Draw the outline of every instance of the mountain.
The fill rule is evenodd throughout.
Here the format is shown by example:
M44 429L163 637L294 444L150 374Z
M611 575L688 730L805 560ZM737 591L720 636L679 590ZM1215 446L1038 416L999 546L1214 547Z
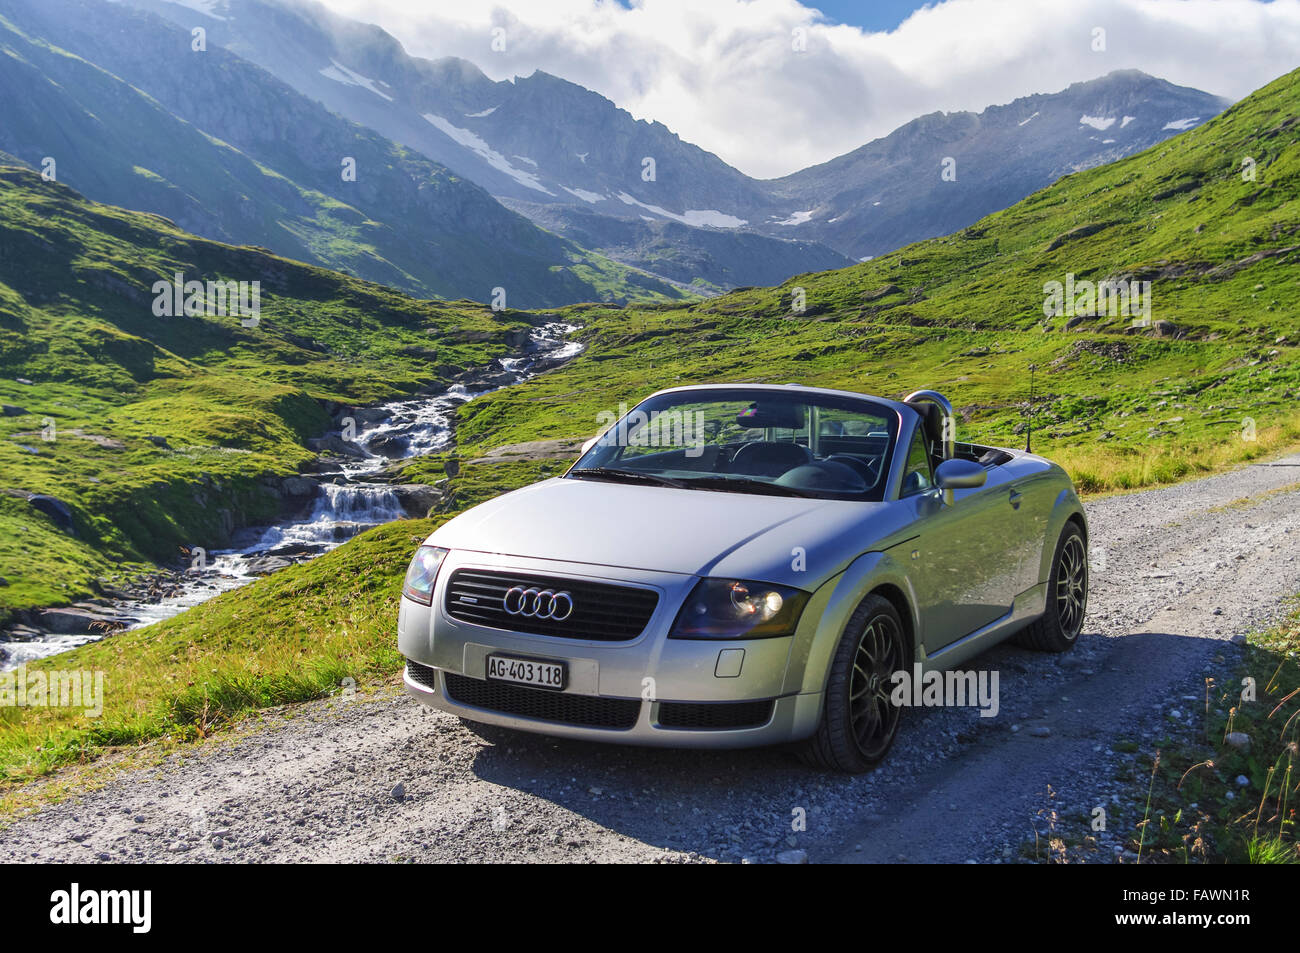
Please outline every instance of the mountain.
M254 65L219 48L191 51L191 34L156 16L94 0L2 0L0 8L0 81L7 94L0 103L0 150L36 168L52 155L59 178L95 199L166 216L187 230L222 241L263 246L298 259L338 268L418 295L486 300L501 286L511 306L547 306L580 300L624 300L633 296L680 298L680 290L545 231L500 205L487 192L423 156L330 112ZM344 160L355 161L355 179L343 175Z
M1212 119L1231 103L1227 100L1127 69L1073 85L1059 93L1028 96L981 112L936 113L918 118L885 137L838 158L768 183L772 196L794 210L785 231L821 241L857 257L875 256L915 241L956 231L1070 173L1115 161ZM948 157L955 160L949 181L942 176Z
M732 235L742 222L718 210L764 205L765 188L711 154L681 140L660 123L641 122L600 95L541 71L513 81L493 82L470 62L452 58L434 61L408 56L397 41L379 28L340 17L316 3L282 0L222 0L184 5L157 0L139 0L134 5L169 18L187 32L198 25L206 30L209 48L222 47L266 69L299 92L466 177L537 222L571 237L612 235L608 243L589 247L650 271L664 256L637 254L646 241L626 242L621 227L595 225L588 211L623 221L675 222L684 226L650 239L666 245L669 260L700 262L700 271L690 274L670 265L664 276L689 284L699 278L706 287L716 284L704 275L732 277L720 287L780 281L792 274L848 264L844 255L795 235ZM642 181L644 157L656 159L655 182Z
M509 81L492 81L470 62L452 57L433 61L409 56L383 29L341 17L308 0L128 0L187 27L204 26L211 42L227 46L333 110L446 165L534 220L616 258L653 271L656 257L636 255L650 236L628 242L625 229L595 218L688 226L658 239L681 262L709 256L715 274L735 273L742 284L761 284L844 263L826 261L827 248L856 261L964 227L1069 173L1120 159L1204 122L1224 109L1229 101L1132 71L1121 71L1053 93L1029 96L976 113L934 113L826 163L774 180L754 180L657 123L640 120L590 90L541 71ZM804 242L765 250L781 277L758 279L737 267L751 258L743 233ZM947 157L957 160L955 182L940 178ZM642 179L644 157L655 158L655 181Z

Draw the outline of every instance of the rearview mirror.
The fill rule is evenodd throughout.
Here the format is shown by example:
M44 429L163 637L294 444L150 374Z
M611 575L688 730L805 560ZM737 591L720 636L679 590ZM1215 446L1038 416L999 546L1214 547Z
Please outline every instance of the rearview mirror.
M943 491L978 488L986 484L987 472L983 466L972 461L956 458L941 462L935 472L935 485Z

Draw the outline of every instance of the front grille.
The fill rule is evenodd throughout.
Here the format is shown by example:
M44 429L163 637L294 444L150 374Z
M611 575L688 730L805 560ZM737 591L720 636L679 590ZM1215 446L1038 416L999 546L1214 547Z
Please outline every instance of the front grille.
M593 582L500 571L459 569L452 574L446 588L445 609L455 619L496 628L549 636L604 641L627 641L637 638L645 629L658 603L658 595L652 590ZM569 593L573 602L572 615L561 621L536 619L507 613L504 608L505 593L514 586Z
M445 676L447 696L453 701L476 708L566 725L624 730L634 727L639 717L640 700L608 698L565 693L494 681L476 679L448 672Z
M742 729L762 726L771 719L774 704L773 700L735 702L662 702L659 707L658 724L664 728L710 730Z
M406 669L408 677L414 682L428 689L437 691L437 671L433 668L407 659Z

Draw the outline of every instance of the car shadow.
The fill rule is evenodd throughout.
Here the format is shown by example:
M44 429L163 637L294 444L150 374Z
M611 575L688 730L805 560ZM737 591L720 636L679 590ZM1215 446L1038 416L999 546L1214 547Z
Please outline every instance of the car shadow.
M999 746L1029 735L1026 729L1049 724L1056 740L1044 746L1043 757L1067 748L1075 760L1118 727L1155 715L1153 701L1190 694L1200 683L1200 671L1228 642L1152 629L1113 639L1089 634L1076 650L1060 656L1035 652L1006 642L967 662L965 669L998 671L1001 697L998 715L982 719L974 708L912 708L907 711L901 735L883 764L868 775L850 776L821 772L800 764L789 746L731 750L667 749L587 742L483 726L465 727L465 743L478 745L471 767L478 778L549 802L614 833L656 847L726 861L817 844L833 853L836 836L848 844L895 814L920 807L914 799L957 770L968 770L971 758L995 758ZM808 834L795 829L796 810L805 811ZM996 814L1000 807L996 797L984 809ZM1016 785L1007 784L1009 800Z

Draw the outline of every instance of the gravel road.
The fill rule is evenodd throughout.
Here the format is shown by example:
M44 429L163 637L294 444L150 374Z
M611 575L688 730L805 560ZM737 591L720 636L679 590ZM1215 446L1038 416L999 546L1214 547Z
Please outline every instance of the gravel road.
M123 772L98 791L43 809L0 830L0 861L571 861L783 862L1011 862L1045 824L1041 811L1053 807L1065 824L1082 823L1096 804L1106 806L1110 819L1098 855L1108 858L1119 850L1120 832L1132 830L1132 792L1115 780L1131 757L1117 745L1193 719L1209 670L1220 671L1241 635L1280 616L1284 598L1300 592L1300 461L1297 456L1180 485L1096 501L1088 506L1094 554L1093 589L1085 634L1074 651L1059 658L1001 646L969 665L1000 672L1001 711L981 719L975 709L908 709L899 741L883 766L868 776L852 778L814 774L782 751L678 752L614 747L507 734L485 742L453 717L425 709L393 690L376 698L332 699L265 716L259 728L171 755L155 766Z

